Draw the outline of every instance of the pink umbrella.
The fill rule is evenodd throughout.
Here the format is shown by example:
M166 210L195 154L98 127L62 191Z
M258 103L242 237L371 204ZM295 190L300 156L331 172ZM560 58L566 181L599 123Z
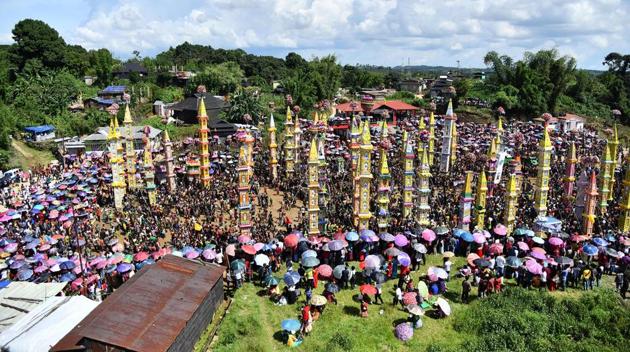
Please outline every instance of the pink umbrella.
M525 242L520 241L516 243L518 244L517 245L520 250L527 251L529 250L529 246Z
M263 249L265 245L266 244L262 243L259 242L253 245L256 251L257 252Z
M483 233L477 232L473 234L473 238L475 243L482 244L486 242L486 239Z
M500 236L505 236L507 232L507 227L501 224L497 224L494 229L494 233Z
M333 270L329 265L323 264L316 269L319 275L323 277L331 277Z
M503 251L503 245L502 245L498 243L495 243L490 246L489 250L491 254L501 254Z
M394 242L396 246L402 247L406 246L409 242L407 238L403 235L401 234L399 234L395 236Z
M547 241L552 245L556 246L560 246L564 243L563 240L557 237L552 237Z
M436 239L436 235L434 231L430 229L425 229L422 233L422 235L421 235L424 240L428 242L431 242Z
M189 259L197 259L195 258L199 257L199 252L195 250L194 250L187 253L186 253L185 257Z
M97 263L95 268L99 270L103 269L108 265L108 261L106 260L104 261L100 261L102 262Z
M48 266L44 265L42 265L37 267L33 270L35 274L36 273L42 273L46 271L47 269L48 271Z
M528 259L525 264L528 271L533 274L536 275L540 275L542 272L543 267L534 260L532 259Z
M466 259L468 264L474 267L475 266L474 262L475 260L481 258L476 253L472 253L468 255Z
M117 252L122 252L124 249L124 245L121 243L119 243L113 246L112 247L112 251Z
M250 241L251 241L251 237L250 237L246 235L239 235L237 239L239 243L246 243Z
M207 260L214 260L216 257L216 252L212 249L207 249L202 252L202 257Z
M93 259L89 262L89 266L91 266L92 267L97 265L98 263L106 261L106 259L102 257L98 257Z
M234 244L230 244L226 247L225 252L228 256L234 256L236 248Z
M546 259L546 255L545 254L538 251L532 251L530 254L531 257L535 259L541 260L545 260Z
M141 251L143 252L139 252L134 255L134 261L141 262L146 260L147 258L148 260L149 255L147 252Z
M417 304L416 293L414 292L408 292L403 295L403 303L406 305Z
M39 246L38 250L43 252L48 250L52 247L48 244L44 244Z
M542 254L545 255L546 253L546 252L543 248L539 247L535 247L531 248L531 253L537 252Z
M113 256L108 260L110 264L118 264L122 262L124 258L123 256Z

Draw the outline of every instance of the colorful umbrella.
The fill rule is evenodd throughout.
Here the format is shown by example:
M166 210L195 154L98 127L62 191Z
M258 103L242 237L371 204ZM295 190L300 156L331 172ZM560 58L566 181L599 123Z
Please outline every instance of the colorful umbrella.
M379 236L382 241L387 242L391 242L395 240L395 238L392 234L388 233L383 233Z
M332 293L335 293L339 292L339 289L337 285L333 283L327 283L325 286L325 290Z
M407 253L403 252L401 252L397 257L398 262L403 266L409 266L411 263L411 259Z
M146 260L147 258L148 260L149 254L146 252L143 251L136 253L133 258L135 260L133 261L141 262Z
M327 299L324 296L320 295L313 295L311 298L311 302L310 300L311 305L316 306L322 306L326 304L327 303Z
M403 296L403 302L406 306L407 305L417 304L416 292L406 292Z
M489 248L490 253L493 254L501 254L503 251L503 245L499 243L493 243Z
M424 311L421 307L416 304L411 304L406 307L407 311L411 314L419 316L422 315L424 315Z
M128 263L121 263L117 265L116 270L120 273L125 273L130 271L134 268L132 264Z
M294 319L286 319L281 322L281 326L283 330L287 331L294 332L300 329L301 328L301 324L298 320Z
M493 230L495 234L499 235L500 236L505 236L507 232L507 227L502 224L497 224Z
M403 341L407 341L411 340L412 337L413 339L414 330L410 323L406 322L398 324L395 328L395 335L399 340Z
M254 255L256 254L256 250L253 245L243 245L241 248L243 252L250 255Z
M525 265L528 271L533 274L536 275L540 275L542 272L543 267L534 260L532 259L530 259L526 261Z
M443 313L447 316L449 316L451 313L451 308L448 302L444 299L440 297L439 297L435 303Z
M518 257L514 256L510 256L506 258L506 264L511 267L514 268L515 268L519 267L522 263L520 259Z
M335 240L328 243L328 247L330 250L331 251L338 251L345 247L345 243L339 240Z
M424 298L428 298L429 294L428 288L425 282L423 281L419 281L418 285L418 289L420 296Z
M473 235L473 239L475 243L482 244L486 242L486 239L483 233L477 232L476 231Z
M333 276L337 279L341 279L343 270L345 269L345 266L343 265L337 265L333 270Z
M475 253L470 253L467 257L467 263L472 266L475 266L474 262L476 259L480 259L479 255L478 255Z
M243 244L251 241L251 237L250 237L246 235L239 235L237 239L239 243Z
M401 247L403 247L410 243L409 242L407 238L403 235L401 234L399 234L395 236L394 241L395 245Z
M217 254L216 253L213 249L205 249L201 254L203 258L210 261L215 259Z
M319 275L323 277L329 277L332 275L333 269L329 265L323 264L316 269Z
M425 241L430 242L434 241L436 239L436 235L434 231L430 229L426 229L422 231L422 235L421 236Z
M307 257L303 259L302 260L302 264L304 267L311 268L316 266L319 265L320 262L318 258L314 257Z
M316 252L313 250L307 250L302 253L301 256L302 259L310 257L317 257L317 252Z
M470 242L469 243L474 241L474 236L469 232L462 232L460 236L460 239L466 242Z
M371 295L375 295L378 291L377 291L376 287L373 286L368 284L364 284L359 287L360 292L363 294Z
M552 237L548 239L549 244L550 244L554 246L560 246L564 243L563 240L557 237Z
M290 234L285 237L284 242L285 246L292 248L296 247L299 239L297 235L295 234Z
M585 244L582 248L583 252L588 256L595 256L598 252L598 251L597 247L594 246L589 244Z
M368 255L365 259L364 263L366 268L374 269L380 267L381 263L381 258L375 255Z
M389 247L391 248L387 248L384 253L385 253L385 255L389 257L393 257L398 256L401 252L401 250L395 247Z
M254 262L259 266L263 266L270 263L270 260L268 256L263 254L257 254L254 258Z
M346 233L345 237L347 241L355 241L359 240L359 235L355 232L354 232L351 231Z
M300 280L300 274L294 271L290 271L285 274L283 278L284 281L287 286L294 286L298 284Z
M238 260L233 260L230 265L230 268L234 271L242 271L245 269L245 265L246 266L244 261L240 259L236 259Z

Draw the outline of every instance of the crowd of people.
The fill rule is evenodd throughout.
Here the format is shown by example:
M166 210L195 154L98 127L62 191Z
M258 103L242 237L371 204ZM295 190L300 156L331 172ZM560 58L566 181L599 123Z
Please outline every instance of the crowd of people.
M511 172L509 164L487 200L487 220L471 232L458 229L459 215L458 207L465 172L487 170L487 150L498 129L492 124L457 122L458 140L455 163L447 174L438 170L440 138L436 139L436 160L431 169L430 226L420 227L413 216L402 218L403 157L402 129L408 130L412 141L422 140L418 118L409 118L390 129L385 142L377 125L372 131L374 145L373 174L378 170L378 149L386 145L392 181L388 232L357 231L353 219L353 187L348 134L318 129L325 142L326 158L321 186L329 191L320 197L321 236L306 236L308 218L302 208L308 197L306 173L311 121L301 120L303 135L298 149L299 159L293 179L286 177L282 152L277 179L272 179L268 149L263 135L255 131L254 166L251 189L253 227L248 235L239 234L236 158L239 142L236 138L212 139L212 187L205 188L185 174L185 160L196 153L196 140L176 143L177 189L170 193L166 187L163 162L157 162L157 203L150 206L143 188L127 190L122 210L114 210L111 175L106 155L84 155L38 169L23 171L20 181L0 191L0 250L2 280L54 281L69 282L67 294L81 293L99 300L125 282L136 271L169 253L227 266L226 286L232 293L247 281L258 282L276 304L296 304L301 296L305 298L300 329L306 335L329 303L338 303L335 294L342 289L357 290L361 316L367 317L370 304L383 304L383 292L391 293L392 303L410 312L410 321L417 327L422 325L420 318L426 308L441 317L451 314L449 305L442 297L452 276L463 276L461 301L469 302L473 286L481 297L500 292L506 283L549 290L574 288L590 289L601 284L603 275L614 275L617 289L624 298L630 281L629 238L617 228L626 165L623 147L614 158L619 161L615 174L616 184L607 212L598 214L593 236L584 236L581 217L576 215L574 197L564 196L562 185L569 146L575 144L579 158L576 175L597 170L605 141L593 129L574 132L551 132L553 147L549 191L548 214L562 221L561 230L542 234L532 231L537 215L534 206L534 181L539 142L543 125L531 122L505 121L502 139L505 152L522 160L523 179L514 233L506 234L503 228L506 176ZM440 266L426 267L427 255L444 257ZM452 269L454 256L466 257L466 266ZM435 136L441 136L442 122L439 118ZM374 215L368 228L378 229ZM286 273L281 281L274 276L277 272ZM376 197L372 198L371 209L376 209ZM374 176L374 190L379 178Z

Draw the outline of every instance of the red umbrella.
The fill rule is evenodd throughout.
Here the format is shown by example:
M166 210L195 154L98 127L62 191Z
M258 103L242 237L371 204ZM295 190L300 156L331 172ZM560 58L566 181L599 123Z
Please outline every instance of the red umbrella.
M501 254L503 251L503 245L502 245L498 243L495 243L490 246L489 250L491 254Z
M257 251L256 250L254 246L250 245L245 245L240 248L246 253L252 255L256 254Z
M360 292L363 294L371 295L375 295L377 292L376 286L375 288L374 286L367 284L365 284L360 286Z
M403 295L403 303L406 305L417 304L416 293L414 292L408 292Z
M136 253L134 256L134 260L138 262L141 262L147 259L148 259L149 255L147 252L141 251L143 252Z
M325 277L331 277L333 270L329 265L323 264L316 269L320 276Z
M284 242L285 246L292 248L297 246L299 238L298 237L296 234L289 234L289 235L285 237Z
M467 256L467 259L466 259L469 265L474 267L475 266L474 262L475 260L481 258L476 253L472 253Z

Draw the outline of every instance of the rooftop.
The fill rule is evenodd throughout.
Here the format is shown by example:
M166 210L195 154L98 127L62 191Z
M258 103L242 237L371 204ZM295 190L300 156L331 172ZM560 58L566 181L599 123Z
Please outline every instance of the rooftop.
M119 86L108 86L100 92L98 93L101 94L121 94L125 93L126 89L127 89L126 86L121 85Z
M145 267L104 301L53 347L50 351L66 351L79 348L83 338L131 351L167 351L181 332L211 290L217 283L222 285L223 267L212 264L206 264L171 255L167 255L157 263Z
M106 140L109 131L109 127L105 127L99 127L96 132L84 138L83 137L83 141L102 141ZM145 137L144 132L145 126L131 126L132 130L132 134L134 139L141 139ZM159 135L163 131L152 126L148 126L150 130L149 134L149 138L153 139ZM120 126L117 130L121 136L126 136L126 129L124 126Z

